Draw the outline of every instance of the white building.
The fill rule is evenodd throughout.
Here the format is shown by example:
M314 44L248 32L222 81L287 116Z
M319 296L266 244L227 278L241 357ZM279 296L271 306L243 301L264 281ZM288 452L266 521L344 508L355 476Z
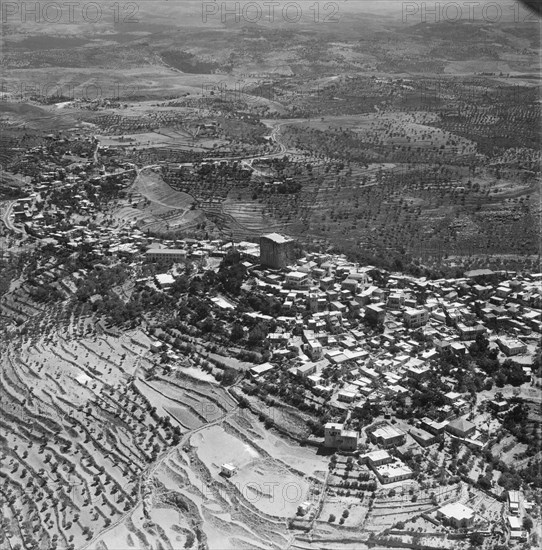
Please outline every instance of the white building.
M413 474L412 470L399 459L394 459L394 461L374 467L373 470L382 484L392 483L412 478Z
M253 378L256 378L276 368L276 366L270 363L264 363L251 368L250 369L250 373Z
M231 477L236 473L237 469L235 466L226 463L221 465L221 474L225 476L226 477Z
M457 528L466 528L473 524L475 514L473 510L459 502L456 502L445 505L437 510L437 519L444 519Z
M404 312L403 316L405 324L410 328L418 328L423 326L427 323L429 318L429 314L427 310L423 309L407 308Z
M298 271L291 271L286 276L286 285L291 288L298 289L306 288L309 284L309 278L308 274Z
M158 260L174 262L181 262L186 260L187 254L186 250L180 249L167 249L151 248L145 252L145 257L150 260Z

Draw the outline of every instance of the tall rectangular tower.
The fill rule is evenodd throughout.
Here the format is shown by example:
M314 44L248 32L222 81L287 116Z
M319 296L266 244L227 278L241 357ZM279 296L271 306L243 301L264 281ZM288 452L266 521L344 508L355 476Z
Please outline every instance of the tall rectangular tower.
M295 260L294 253L294 240L276 233L271 233L260 237L260 262L262 266L269 267L275 269L279 269L283 268Z

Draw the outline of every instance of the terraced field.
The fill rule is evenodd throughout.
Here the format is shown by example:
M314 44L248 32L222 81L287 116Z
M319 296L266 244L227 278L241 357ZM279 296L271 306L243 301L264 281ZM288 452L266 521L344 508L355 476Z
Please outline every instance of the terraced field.
M283 547L294 539L287 529L286 519L295 515L298 505L303 501L317 500L322 487L319 469L326 467L313 451L305 451L280 444L277 452L275 440L250 413L235 411L221 422L198 430L189 438L184 446L169 452L154 470L152 481L147 482L144 515L152 521L160 515L160 525L175 548L195 539L206 544L211 548L234 550L241 547L250 547L276 549ZM130 532L125 525L112 531L100 539L110 548L127 543ZM237 466L238 471L233 478L227 479L220 475L221 466L225 461ZM141 512L136 509L134 520ZM190 527L176 528L175 524Z
M139 485L147 469L170 444L174 435L173 425L181 426L179 433L197 429L235 407L235 402L220 389L209 391L209 383L184 379L183 387L163 381L157 382L158 390L149 391L150 385L138 376L138 370L149 366L149 361L141 356L145 349L134 344L128 335L120 339L97 337L65 340L59 335L51 334L46 337L30 338L20 347L3 349L0 383L3 417L1 422L2 464L2 516L13 520L6 534L12 543L39 548L53 548L56 544L82 546L97 533L113 524L139 503ZM178 405L182 406L185 422L176 424ZM159 409L157 396L163 399L163 408ZM143 343L145 339L138 335L137 340ZM93 525L94 533L85 526Z
M287 221L278 221L269 216L269 210L267 206L263 204L253 202L249 200L245 202L232 197L227 198L222 207L222 211L226 216L231 217L232 223L230 227L233 231L235 236L244 237L248 237L265 233L270 231L287 232L292 229Z
M59 543L66 547L72 544L80 545L91 536L88 525L102 530L134 503L136 477L150 457L151 441L159 445L165 444L165 433L158 431L148 438L134 429L139 422L144 434L149 428L142 403L128 397L123 383L114 388L134 366L134 361L124 361L128 353L136 357L136 352L129 347L112 346L99 339L75 342L49 336L30 340L15 350L9 347L3 350L1 380L3 409L14 413L5 415L2 425L2 439L4 466L11 474L5 479L2 514L16 519L6 534L28 547L50 548ZM143 412L143 418L133 415L129 420L124 408ZM107 373L109 383L104 385L103 378Z
M237 400L209 374L197 368L200 361L195 355L183 357L169 375L161 374L156 356L149 352L150 339L138 329L114 337L83 308L63 300L49 306L35 302L28 287L15 285L1 300L4 332L0 341L0 403L3 413L0 423L0 515L5 527L0 542L31 549L72 548L128 548L141 543L144 547L195 548L206 543L210 549L249 547L280 549L294 540L287 526L303 501L318 501L323 493L328 459L317 455L316 449L299 447L268 431L255 414L237 407ZM232 479L221 476L221 465L227 460L239 469Z
M121 224L136 222L141 229L158 231L178 229L184 230L193 228L204 219L202 212L192 208L194 201L190 195L173 189L165 184L161 177L150 168L146 168L140 171L134 183L129 189L130 206L122 205L115 211L114 216Z
M437 127L442 122L441 116L431 112L414 111L407 113L385 113L327 117L311 121L296 119L266 121L277 144L286 143L285 161L274 155L252 159L245 163L252 171L250 179L237 179L219 173L213 178L180 175L168 169L162 172L163 180L175 189L194 197L203 213L226 235L241 239L255 238L268 231L280 231L311 241L329 241L345 250L360 251L385 258L412 256L440 262L445 256L474 257L510 254L534 255L538 253L539 231L535 220L540 215L539 186L534 169L540 157L530 149L506 150L493 162L480 167L479 145L471 140ZM299 189L292 193L276 192L274 180L283 180L287 176ZM342 155L350 146L354 152L365 151L363 159Z

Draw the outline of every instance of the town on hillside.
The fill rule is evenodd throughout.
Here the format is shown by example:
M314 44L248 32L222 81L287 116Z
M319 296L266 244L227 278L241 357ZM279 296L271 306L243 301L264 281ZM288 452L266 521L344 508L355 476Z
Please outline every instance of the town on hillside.
M542 259L540 19L535 0L466 2L311 0L157 0L138 2L6 2L2 4L0 115L0 550L534 550L542 548Z

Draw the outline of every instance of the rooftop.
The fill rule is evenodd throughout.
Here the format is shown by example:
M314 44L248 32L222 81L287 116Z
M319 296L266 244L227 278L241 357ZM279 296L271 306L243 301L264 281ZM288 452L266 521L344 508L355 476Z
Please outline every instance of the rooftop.
M399 431L390 426L383 426L376 429L373 433L373 437L380 437L384 439L399 437L403 435L402 432Z
M398 461L399 462L391 463L375 467L378 475L384 478L390 477L394 477L412 474L412 470L402 462Z
M146 251L146 254L157 254L155 253L164 254L171 254L173 255L186 254L186 250L182 249L176 249L156 248L151 248Z
M274 365L270 363L263 363L263 364L252 367L250 370L252 374L259 375L264 373L275 368L275 365Z
M471 519L474 515L474 511L468 507L459 502L454 502L456 503L451 503L439 508L438 512L449 518L453 518L459 521L466 519Z
M474 424L467 420L462 418L459 418L449 423L449 425L451 428L460 430L464 432L467 432L472 429L476 427L475 426Z
M263 235L262 238L268 239L278 244L289 243L287 242L292 242L293 240L283 235L276 233L271 233L269 234Z
M373 462L376 462L382 460L386 460L390 458L390 456L388 452L384 450L375 450L377 451L373 451L366 454L367 459Z

